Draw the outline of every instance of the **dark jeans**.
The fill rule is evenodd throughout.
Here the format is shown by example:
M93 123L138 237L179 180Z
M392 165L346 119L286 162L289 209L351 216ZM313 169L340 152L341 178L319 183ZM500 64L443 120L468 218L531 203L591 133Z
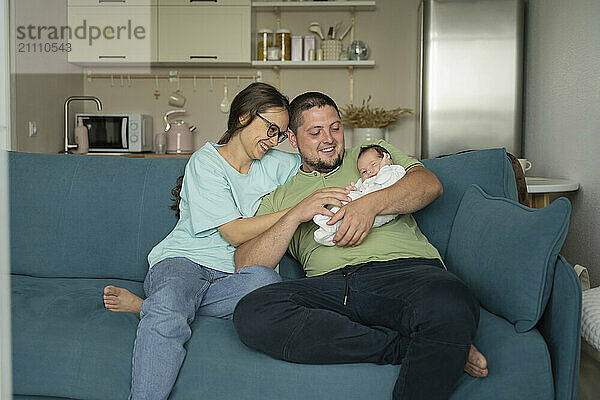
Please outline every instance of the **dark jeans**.
M451 395L454 385L462 374L479 320L479 304L462 281L444 269L439 261L422 259L398 259L384 262L372 262L343 268L320 276L268 285L246 295L237 305L234 314L234 325L243 343L273 357L293 362L313 364L352 363L403 364L393 391L393 399L446 399Z

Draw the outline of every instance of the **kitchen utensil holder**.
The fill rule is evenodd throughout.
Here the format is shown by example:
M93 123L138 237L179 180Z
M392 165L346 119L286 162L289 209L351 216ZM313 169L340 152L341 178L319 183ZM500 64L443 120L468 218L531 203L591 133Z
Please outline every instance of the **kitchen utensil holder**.
M338 40L323 40L321 43L321 47L323 50L324 56L324 60L329 61L339 60L339 58L342 48L342 42Z

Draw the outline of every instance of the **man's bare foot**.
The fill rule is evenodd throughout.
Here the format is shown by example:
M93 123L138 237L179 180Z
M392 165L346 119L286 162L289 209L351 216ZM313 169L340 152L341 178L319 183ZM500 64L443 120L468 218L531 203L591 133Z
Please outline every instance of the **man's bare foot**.
M485 358L482 353L480 353L474 345L471 345L468 357L467 363L465 364L464 371L470 375L477 378L480 377L484 377L488 375L487 362Z
M142 303L142 299L136 295L125 289L112 286L106 286L104 289L104 293L103 297L105 308L108 310L118 312L123 312L140 313Z

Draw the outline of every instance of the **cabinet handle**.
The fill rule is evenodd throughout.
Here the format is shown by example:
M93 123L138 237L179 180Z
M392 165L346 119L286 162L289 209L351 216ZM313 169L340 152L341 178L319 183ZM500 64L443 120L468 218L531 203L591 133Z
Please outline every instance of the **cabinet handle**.
M126 59L126 56L124 55L101 55L100 54L99 59Z
M191 54L190 59L215 59L215 60L219 57L215 56L198 56L192 55Z
M126 3L126 0L98 0L99 3L118 3L116 2Z
M189 3L196 2L212 2L217 3L218 0L188 0L191 2Z

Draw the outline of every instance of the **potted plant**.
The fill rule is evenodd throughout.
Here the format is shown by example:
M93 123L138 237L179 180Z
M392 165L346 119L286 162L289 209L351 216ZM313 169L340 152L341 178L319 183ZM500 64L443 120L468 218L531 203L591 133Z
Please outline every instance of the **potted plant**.
M394 109L388 110L378 107L371 107L369 103L371 99L370 95L367 100L363 100L361 106L357 106L350 104L345 106L340 109L343 125L353 128L352 141L352 145L357 145L368 140L375 140L384 139L386 128L391 124L396 122L405 115L414 115L411 109L399 107Z

